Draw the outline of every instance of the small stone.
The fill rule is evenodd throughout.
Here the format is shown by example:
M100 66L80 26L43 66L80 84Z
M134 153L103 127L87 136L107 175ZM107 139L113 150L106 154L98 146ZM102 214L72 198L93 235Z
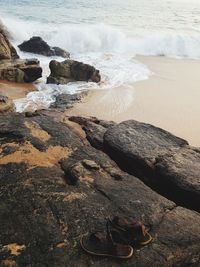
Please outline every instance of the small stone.
M95 162L91 160L83 160L82 162L83 166L87 168L87 169L91 169L98 170L100 169L100 166Z

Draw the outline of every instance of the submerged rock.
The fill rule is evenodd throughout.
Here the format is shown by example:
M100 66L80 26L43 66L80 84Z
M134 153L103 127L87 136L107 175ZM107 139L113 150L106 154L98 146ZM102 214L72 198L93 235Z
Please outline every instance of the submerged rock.
M76 61L72 60L66 60L62 62L59 62L55 60L52 60L49 65L51 71L50 75L47 79L47 83L60 84L66 84L70 82L77 81L84 81L89 82L89 81L98 83L101 79L101 77L99 73L99 70L95 69L93 66Z
M30 83L28 82L33 82L39 78L42 77L42 68L41 68L38 60L36 59L17 59L15 60L1 60L0 63L0 79L15 82L21 82L21 83L25 82Z
M53 108L55 108L64 111L64 110L72 107L74 103L80 102L81 98L86 95L86 92L81 92L83 93L71 94L61 94L57 96L56 95L56 99L54 103L52 103L50 107Z
M51 56L58 56L66 58L69 58L70 56L69 52L66 51L58 47L51 47L40 37L34 36L29 40L24 42L17 47L19 47L21 51L33 53L39 54L50 57Z
M94 148L86 141L82 140L73 127L59 121L59 116L47 110L27 117L23 114L10 113L0 116L0 241L0 259L2 266L12 261L12 266L18 266L22 267L33 266L83 267L88 266L101 267L102 263L106 267L140 267L153 266L157 267L182 266L199 266L200 260L200 230L199 225L200 217L198 213L176 205L151 189L136 177L121 170L109 157L106 153ZM106 219L115 215L136 218L145 222L155 240L150 244L136 251L130 260L120 261L111 258L88 255L80 247L80 237L86 233L100 230L104 231L106 227ZM117 127L105 122L96 120L97 123L107 126L108 132ZM122 138L126 145L126 139L135 142L129 136L130 128ZM169 137L170 145L184 143ZM144 141L137 145L142 152ZM87 120L76 119L82 123ZM113 131L115 140L117 134ZM114 174L120 175L120 180ZM164 141L167 142L167 135Z

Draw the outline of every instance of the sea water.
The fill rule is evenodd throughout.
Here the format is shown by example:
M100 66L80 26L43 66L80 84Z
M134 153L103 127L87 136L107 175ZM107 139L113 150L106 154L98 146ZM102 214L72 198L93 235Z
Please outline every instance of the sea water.
M49 74L49 70L48 65L51 58L21 52L17 49L20 57L24 58L37 57L40 61L43 68L43 77L38 86L38 92L29 93L26 98L16 101L16 106L18 111L22 111L30 108L35 109L43 107L48 107L55 99L56 95L63 93L73 93L80 90L97 89L108 89L121 86L132 87L133 82L140 80L147 79L151 73L147 67L135 59L136 55L166 56L180 58L189 58L200 59L200 0L97 0L23 0L0 0L0 17L11 33L15 47L22 42L33 36L40 36L52 46L58 46L70 52L72 58L93 65L100 70L102 77L102 82L99 84L79 82L61 86L53 85L45 85L46 78ZM60 61L64 59L59 58L55 58Z

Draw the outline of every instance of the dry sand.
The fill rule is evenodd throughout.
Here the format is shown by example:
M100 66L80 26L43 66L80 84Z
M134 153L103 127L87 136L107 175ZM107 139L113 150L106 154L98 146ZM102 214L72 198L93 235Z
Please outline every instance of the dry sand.
M93 91L80 103L76 104L74 108L69 113L72 115L95 116L102 119L113 120L119 122L124 120L133 119L153 124L169 131L179 136L188 140L191 145L200 146L200 64L200 60L173 59L162 57L140 57L136 58L141 62L147 65L154 74L147 80L138 82L133 84L132 88L116 88L105 91Z

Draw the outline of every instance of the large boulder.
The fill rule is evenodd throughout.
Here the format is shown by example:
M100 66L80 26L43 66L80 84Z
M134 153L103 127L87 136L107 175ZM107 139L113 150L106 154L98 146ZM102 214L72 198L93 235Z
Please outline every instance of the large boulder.
M131 120L119 124L109 128L104 135L104 149L122 168L130 173L135 175L158 192L179 204L200 211L200 154L199 150L190 147L186 141L173 135L173 134L151 125Z
M199 225L200 215L196 212L177 206L151 189L136 177L123 171L103 152L94 148L84 139L78 124L68 124L66 119L64 124L62 115L59 121L59 115L49 110L40 112L28 117L23 114L12 113L0 116L0 232L0 258L1 266L15 266L22 267L33 266L42 267L53 266L62 267L66 266L73 267L102 267L142 267L151 266L155 267L186 266L199 267L200 259L200 229ZM89 232L105 230L106 218L114 216L114 215L137 218L145 223L154 239L152 243L139 249L135 249L133 257L129 260L124 261L105 257L96 257L85 253L80 247L80 238ZM97 122L106 125L110 128L106 122Z
M89 81L98 83L101 79L99 72L100 71L96 69L92 66L88 64L84 64L84 63L73 60L66 60L62 62L59 62L55 60L52 60L49 65L51 71L50 75L47 79L47 83L60 84L66 84L70 82L77 81L84 81L88 82Z
M0 60L5 59L14 59L19 58L15 49L10 42L8 38L9 38L9 34L8 32L2 23L0 21Z
M0 79L15 82L22 82L20 83L27 82L33 82L39 78L42 77L42 68L41 68L38 60L36 59L17 59L15 60L1 60L0 63Z
M66 58L69 58L70 56L69 52L66 51L58 47L51 47L40 37L34 36L29 40L24 42L17 47L19 47L21 51L33 53L40 54L46 56L58 56Z

